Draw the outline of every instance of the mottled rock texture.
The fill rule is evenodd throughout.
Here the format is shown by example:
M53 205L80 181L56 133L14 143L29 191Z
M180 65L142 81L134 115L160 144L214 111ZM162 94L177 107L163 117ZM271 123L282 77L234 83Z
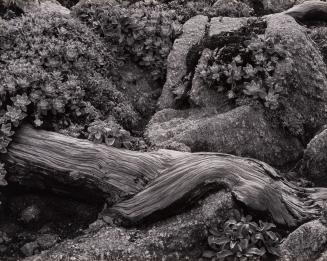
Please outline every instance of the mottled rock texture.
M327 164L326 166L327 158L327 129L325 129L315 136L308 144L304 152L301 169L303 175L309 180L314 182L320 186L327 186Z
M281 12L287 9L292 7L296 2L296 0L262 0L262 4L264 9L266 13L276 13Z
M206 243L206 226L213 224L220 224L226 220L234 206L230 193L220 192L210 196L201 202L201 205L185 213L157 223L146 228L140 229L136 228L127 230L123 228L113 227L104 224L96 225L84 236L79 237L71 240L67 240L48 251L26 259L26 261L39 260L62 260L66 258L72 258L69 260L97 260L102 257L108 260L198 260Z
M213 17L210 22L210 26L207 40L211 41L215 39L220 37L227 36L230 34L236 33L238 31L243 27L246 25L247 18L240 18L220 17Z
M213 5L212 7L215 11L216 16L240 17L246 17L251 16L254 12L253 8L251 8L251 4L241 0L217 0Z
M312 221L301 226L289 235L281 245L280 247L282 256L281 260L285 261L290 260L295 260L304 261L315 260L319 255L320 252L325 249L327 241L327 229L325 225L318 220Z
M184 24L182 36L174 42L173 48L168 57L167 64L167 75L166 82L163 88L162 94L159 100L158 105L160 109L171 108L175 106L175 95L182 96L186 87L189 83L185 78L191 71L194 61L196 62L198 57L198 53L201 49L205 35L208 21L208 17L201 15L199 15L192 18Z
M293 134L302 136L311 135L318 128L325 124L327 117L326 105L327 99L327 68L319 51L314 43L305 32L305 28L298 24L292 17L285 15L273 15L268 21L268 26L266 32L266 37L272 37L276 39L280 38L284 44L284 48L290 53L292 66L291 71L291 78L284 76L287 80L283 86L287 92L286 97L281 97L280 102L284 108L280 112L280 117L282 124L290 130ZM287 70L287 61L279 63L278 71L282 73Z
M247 23L247 18L212 18L209 24L208 33L204 38L201 56L190 64L193 68L187 67L187 54L189 49L185 48L185 44L179 46L178 42L185 43L187 32L180 39L176 40L171 56L176 58L168 62L168 66L175 69L168 73L167 81L160 100L171 101L167 108L175 108L177 98L183 97L192 108L207 107L206 109L190 109L182 111L163 110L157 113L150 122L147 128L146 137L153 146L189 151L214 151L252 157L262 160L279 167L296 161L302 152L303 144L319 128L326 123L327 117L326 105L327 101L327 68L319 51L313 41L308 37L304 28L288 15L278 14L267 17L267 28L265 32L265 37L282 43L289 57L277 64L273 77L284 80L280 81L283 92L278 101L280 105L277 111L264 110L265 112L247 107L243 107L227 112L233 108L222 95L207 87L195 68L197 63L203 66L207 64L213 49L223 44L236 43L241 40L239 36ZM192 82L188 78L182 88L176 87L181 91L178 97L171 87L186 77L192 77ZM195 74L188 74L194 69ZM181 56L175 53L185 53ZM295 138L299 138L302 144ZM207 109L212 107L217 109ZM218 115L223 112L228 113Z
M214 151L256 158L276 166L280 166L288 162L296 160L302 150L302 146L297 139L287 135L278 128L274 128L265 118L262 110L257 110L248 106L242 106L225 113L217 114L217 110L213 109L203 110L188 110L184 111L170 110L164 110L157 113L151 120L145 135L148 140L157 147L173 149L174 144L184 144L189 147L191 151Z
M198 15L186 22L183 27L183 33L181 37L174 42L173 48L167 60L167 75L166 82L163 88L161 96L158 103L159 110L166 108L175 108L179 100L189 95L188 92L191 87L195 93L191 94L193 100L198 99L194 96L200 95L206 100L205 96L195 89L201 88L198 77L194 76L197 87L193 87L192 79L188 79L192 77L192 73L201 55L202 50L207 46L215 48L218 42L221 44L228 42L231 37L245 26L247 19L245 18L228 18L230 17L211 18L210 24L207 16ZM201 60L205 60L206 54L203 54ZM207 95L211 96L211 91ZM205 102L198 101L201 103Z

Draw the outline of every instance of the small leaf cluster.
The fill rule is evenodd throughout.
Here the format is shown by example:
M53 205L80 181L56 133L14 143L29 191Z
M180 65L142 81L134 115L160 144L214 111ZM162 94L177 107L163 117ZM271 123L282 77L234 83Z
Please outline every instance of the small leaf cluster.
M59 129L58 132L64 135L72 137L77 138L87 139L95 143L100 144L104 144L118 148L123 148L131 150L142 151L147 151L147 146L145 142L142 138L132 136L129 131L126 131L121 125L117 123L114 117L109 117L103 121L98 117L86 126L84 124L80 124L70 123L67 127Z
M73 8L75 16L76 16L90 27L112 45L117 57L119 57L121 63L124 63L128 57L135 61L139 65L149 70L154 80L163 79L165 74L167 57L172 47L173 42L179 32L181 27L174 11L166 10L152 1L140 1L127 7L109 2L88 2L81 4Z
M72 137L77 138L84 138L83 135L83 131L84 133L85 126L75 123L70 123L66 128L66 126L59 129L58 132L58 133L63 134L63 135Z
M121 125L117 124L114 119L109 119L104 121L98 120L91 123L87 129L86 135L88 139L96 143L104 143L109 146L113 146L113 147L139 151L147 151L147 146L145 142L142 138L136 137L131 136L130 132L127 131L122 128Z
M288 59L288 54L281 43L276 43L270 38L266 39L255 34L252 34L251 38L243 40L240 44L233 44L215 49L208 64L199 64L196 69L197 72L206 84L211 88L215 88L218 92L223 93L231 100L241 103L253 100L261 102L266 107L272 110L276 110L279 106L279 96L283 95L284 90L282 82L286 80L282 77L276 77L276 69L280 61ZM293 70L291 63L286 63L283 73L289 73Z
M243 216L237 211L236 215L225 222L222 231L219 231L215 228L210 228L209 233L208 242L210 249L203 253L203 257L212 259L213 260L240 260L244 261L249 260L261 260L269 254L275 256L279 256L278 245L280 241L279 235L271 230L275 228L273 223L259 221L259 223L252 221L251 215Z
M118 124L113 120L109 119L105 121L97 120L90 124L88 128L87 129L88 135L88 139L96 143L105 143L106 145L115 147L119 148L123 147L125 148L129 148L130 146L129 141L130 143L131 136L129 132L125 130Z

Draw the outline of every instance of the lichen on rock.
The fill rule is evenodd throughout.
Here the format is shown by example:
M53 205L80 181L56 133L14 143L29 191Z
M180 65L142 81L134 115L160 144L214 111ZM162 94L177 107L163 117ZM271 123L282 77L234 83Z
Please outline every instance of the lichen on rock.
M49 250L26 259L24 261L41 260L57 261L66 258L70 258L74 260L93 260L97 258L105 258L105 260L171 260L197 260L201 257L203 249L206 247L207 233L207 228L211 225L222 225L225 220L229 217L230 213L235 207L230 193L223 191L211 195L202 201L200 205L193 209L184 213L156 223L144 228L134 228L128 229L117 227L108 226L103 223L97 225L98 229L91 231L85 235L71 240L67 240Z
M318 257L320 252L325 249L327 241L327 227L318 220L307 223L301 226L290 234L283 242L280 247L282 256L281 260L285 261L288 260L314 260Z

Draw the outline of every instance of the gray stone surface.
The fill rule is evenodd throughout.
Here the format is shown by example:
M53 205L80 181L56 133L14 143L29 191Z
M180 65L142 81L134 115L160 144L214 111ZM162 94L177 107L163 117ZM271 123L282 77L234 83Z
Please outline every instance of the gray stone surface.
M59 240L59 239L58 235L52 234L42 234L37 237L37 242L41 249L47 249L55 245Z
M151 120L144 136L154 145L161 148L171 148L171 143L181 143L186 145L193 151L207 151L227 153L242 156L252 157L276 166L281 166L297 159L302 151L302 146L296 138L289 136L279 129L273 127L264 117L263 111L252 108L248 106L243 106L224 113L219 114L216 109L211 108L195 110L195 109L181 111L171 110L164 110L157 113Z
M254 14L254 11L247 2L248 1L240 0L217 0L212 6L217 17L218 16L239 17L248 17Z
M318 220L316 220L307 223L301 226L290 234L280 246L282 256L281 260L284 261L292 260L303 261L309 261L314 260L318 257L322 250L324 250L327 242L327 227Z
M86 235L71 240L67 240L54 247L50 250L29 258L24 261L49 260L47 261L72 260L100 260L101 256L104 260L126 261L124 260L198 260L202 250L206 242L206 226L212 224L220 224L226 220L234 206L230 193L220 192L209 196L201 202L201 205L187 212L167 219L154 224L146 228L140 229L135 228L129 229L107 226L97 222Z
M281 85L285 93L279 100L283 107L279 113L282 124L288 128L294 135L306 135L306 129L314 130L327 123L327 112L326 108L327 100L327 68L319 51L316 45L308 36L305 28L296 22L292 17L281 14L270 16L267 22L266 37L274 39L280 39L284 48L288 53L290 57L280 62L276 68L274 76L279 75L278 77L285 77L285 81Z
M180 94L186 88L187 84L187 80L184 79L190 71L190 65L192 65L195 56L196 59L198 51L203 49L202 46L206 31L206 27L208 23L208 17L201 15L199 15L192 18L186 22L183 26L183 34L179 38L175 40L173 47L168 57L167 64L167 73L166 82L163 88L161 96L158 102L159 109L170 108L174 107L175 103L175 96L174 91L177 90ZM195 59L195 64L198 60Z
M262 4L265 11L265 12L270 13L278 13L288 9L292 7L298 1L294 0L262 0Z
M20 248L22 249L20 249L22 253L26 256L30 256L33 255L38 248L38 246L37 242L30 242L25 244Z
M302 166L301 170L303 175L305 175L307 179L314 182L320 186L327 186L327 128L314 137L309 143L305 149L303 158L302 162Z
M52 13L58 13L62 15L70 15L70 10L67 8L61 5L58 1L54 0L48 0L44 1L40 1L40 6L39 8L41 12Z
M215 17L211 19L210 23L209 36L208 34L209 38L210 39L224 35L228 33L232 33L236 32L246 25L247 18L241 18L221 17Z
M56 0L15 0L15 1L20 8L26 13L33 13L37 12L50 13L57 13L62 15L69 16L71 11L67 8L63 6Z

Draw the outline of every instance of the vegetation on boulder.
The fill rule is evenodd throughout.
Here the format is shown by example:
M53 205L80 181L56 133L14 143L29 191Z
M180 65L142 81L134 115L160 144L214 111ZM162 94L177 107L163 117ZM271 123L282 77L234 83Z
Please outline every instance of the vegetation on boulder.
M253 100L261 102L266 107L273 110L277 109L279 106L278 100L279 96L284 94L280 81L286 81L275 76L274 73L279 61L283 59L287 59L288 53L279 42L275 43L273 39L265 39L253 34L249 38L239 44L233 44L216 49L208 63L208 67L197 66L196 70L207 86L225 94L229 100L235 101L237 105L249 104ZM284 71L284 73L290 73L292 64L289 60L289 68L285 67L288 71Z
M276 233L272 231L276 226L272 223L260 221L258 223L252 220L252 216L248 215L244 216L238 210L234 210L233 215L224 223L222 231L212 226L209 230L208 244L211 249L204 252L202 257L220 260L240 260L244 261L251 260L266 260L269 255L280 256L278 245L281 237Z

